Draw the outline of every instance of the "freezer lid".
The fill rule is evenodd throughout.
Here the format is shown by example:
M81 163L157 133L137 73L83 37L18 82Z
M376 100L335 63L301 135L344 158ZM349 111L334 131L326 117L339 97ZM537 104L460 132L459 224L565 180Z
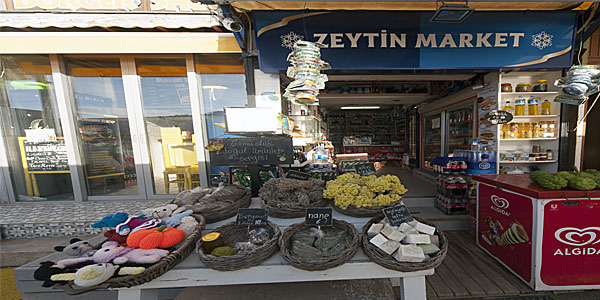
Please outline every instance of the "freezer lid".
M571 190L551 190L545 189L538 184L529 179L529 174L499 174L497 175L473 175L473 180L508 190L539 199L554 199L587 198L600 198L600 190L585 191Z

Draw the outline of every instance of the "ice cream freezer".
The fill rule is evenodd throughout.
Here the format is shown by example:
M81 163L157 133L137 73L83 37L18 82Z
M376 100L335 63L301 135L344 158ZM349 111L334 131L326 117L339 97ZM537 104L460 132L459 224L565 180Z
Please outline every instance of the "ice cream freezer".
M555 290L600 289L600 190L587 191L561 190L556 191L544 189L524 175L474 175L473 179L477 182L477 221L476 238L478 246L488 253L535 290Z

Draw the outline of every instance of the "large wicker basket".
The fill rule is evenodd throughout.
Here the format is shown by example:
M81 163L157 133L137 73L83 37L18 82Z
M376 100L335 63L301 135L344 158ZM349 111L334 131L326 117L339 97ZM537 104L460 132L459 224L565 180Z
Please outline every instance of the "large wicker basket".
M231 205L215 209L196 210L194 213L201 214L205 219L207 224L213 223L227 219L236 215L239 208L246 208L250 206L252 197L251 190L247 188L245 193L242 197L231 204Z
M202 240L199 240L196 245L196 252L200 260L209 268L221 271L231 271L248 268L258 265L273 255L278 249L278 240L281 235L281 232L275 223L269 222L267 226L263 226L270 232L271 236L270 240L248 252L240 253L230 256L221 257L205 254L202 248ZM248 241L248 228L243 226L236 226L234 221L214 229L221 234L225 245L233 247L235 243Z
M345 209L343 209L336 205L334 200L332 200L332 206L334 209L342 214L354 217L364 218L367 217L372 217L377 215L382 212L383 209L394 206L401 202L403 200L396 201L384 206L368 207L364 207L358 208L354 206L350 206Z
M289 208L273 207L269 206L265 203L263 199L260 199L262 208L267 209L269 217L282 218L284 219L305 217L306 208L317 207L324 207L328 205L329 201L330 200L322 198L320 201L312 204L307 207L295 207Z
M383 212L365 224L362 230L362 244L364 252L372 261L386 268L403 272L410 272L435 268L441 264L447 253L448 247L448 242L443 232L436 227L436 234L439 235L440 251L438 252L428 260L424 262L402 262L398 261L369 242L369 238L367 232L371 225L380 221L384 218ZM435 227L435 225L420 218L415 217L413 218L420 222Z
M359 246L359 236L355 226L345 221L333 219L333 227L346 229L351 236L352 234L352 239L348 247L338 255L328 257L324 257L320 259L309 259L302 257L296 255L290 251L291 245L291 237L297 232L305 228L310 226L303 223L299 223L292 225L285 230L284 231L279 242L280 247L283 258L292 266L301 269L309 271L317 271L332 268L343 264L349 261L355 254Z
M199 223L193 232L189 235L181 246L156 263L146 269L142 273L135 275L130 275L111 278L101 284L84 288L77 288L72 281L66 284L59 285L55 285L54 289L63 289L68 295L75 295L98 289L127 288L148 282L162 275L172 268L188 256L192 252L197 241L201 237L201 233L206 224L204 217L198 214L192 214Z

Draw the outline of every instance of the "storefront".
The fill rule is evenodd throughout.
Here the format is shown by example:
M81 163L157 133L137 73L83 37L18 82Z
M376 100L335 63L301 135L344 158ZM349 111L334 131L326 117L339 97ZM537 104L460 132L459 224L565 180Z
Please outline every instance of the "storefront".
M123 7L110 7L111 3L100 3L102 7L87 7L87 2L78 10L61 14L41 13L41 9L64 11L67 7L46 7L49 3L7 2L7 9L13 11L7 21L14 27L65 27L90 25L96 28L140 27L145 29L79 33L74 30L31 32L13 28L0 33L2 76L0 82L1 146L0 164L2 168L2 202L67 200L160 199L197 185L205 185L209 166L203 150L206 139L224 135L223 106L245 106L247 102L246 83L240 49L232 33L200 32L217 24L207 13L205 6L189 2L174 4L168 1L161 5L144 1L130 13L111 14L106 11L120 11ZM188 32L154 32L161 28L188 26ZM41 24L32 24L29 20L33 17L48 16ZM163 14L137 13L143 10L159 11ZM188 13L174 13L175 9Z

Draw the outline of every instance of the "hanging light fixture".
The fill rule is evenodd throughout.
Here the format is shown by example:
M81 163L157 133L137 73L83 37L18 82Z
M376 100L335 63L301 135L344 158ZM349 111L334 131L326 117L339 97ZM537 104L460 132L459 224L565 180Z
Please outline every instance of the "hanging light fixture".
M468 0L463 4L448 4L442 0L441 2L442 6L438 6L440 1L436 1L436 11L432 17L431 16L430 22L447 23L460 23L470 15L475 9L468 7Z

